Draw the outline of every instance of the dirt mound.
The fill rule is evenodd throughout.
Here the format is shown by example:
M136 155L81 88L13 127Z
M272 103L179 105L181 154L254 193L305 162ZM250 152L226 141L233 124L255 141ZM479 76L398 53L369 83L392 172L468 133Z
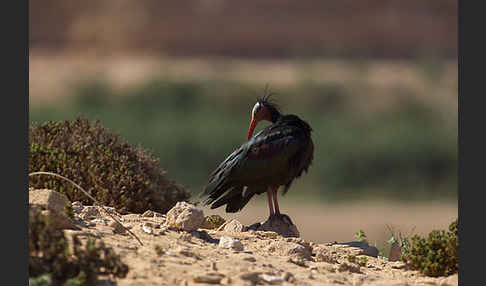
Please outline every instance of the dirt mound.
M334 285L457 285L457 274L449 277L430 278L422 275L416 271L407 270L402 262L390 262L381 256L373 257L357 243L315 243L296 237L284 237L273 231L252 230L245 226L239 227L204 229L200 216L184 216L189 219L195 217L200 225L196 230L188 232L171 225L166 215L151 211L140 214L118 214L113 208L108 208L109 212L142 241L143 246L109 216L100 206L83 206L78 202L73 203L74 221L78 228L65 230L66 234L78 233L85 237L94 236L102 238L106 245L112 247L129 267L129 272L126 278L121 279L106 277L98 285ZM229 220L234 226L239 224L233 220ZM183 204L186 209L191 207Z

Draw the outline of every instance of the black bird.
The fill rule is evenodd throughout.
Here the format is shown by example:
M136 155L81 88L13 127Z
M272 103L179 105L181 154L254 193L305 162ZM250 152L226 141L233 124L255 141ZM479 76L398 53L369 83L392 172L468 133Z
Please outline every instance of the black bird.
M304 171L308 171L313 159L313 142L311 138L311 128L308 123L302 120L297 115L282 115L277 105L269 101L270 93L259 99L252 109L250 126L248 132L248 141L243 144L229 155L212 173L200 197L209 196L203 201L203 205L211 205L211 209L226 205L226 212L234 213L241 210L255 194L267 193L271 218L275 215L281 216L277 198L277 191L280 186L284 186L283 195L288 191L294 179L300 177ZM260 120L266 120L272 123L252 137L254 129Z

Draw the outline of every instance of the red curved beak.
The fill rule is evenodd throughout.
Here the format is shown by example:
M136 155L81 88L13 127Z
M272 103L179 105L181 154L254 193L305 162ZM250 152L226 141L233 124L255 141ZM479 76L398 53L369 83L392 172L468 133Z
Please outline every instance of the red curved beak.
M252 135L257 122L254 118L252 118L250 124L248 132L248 140L250 139Z

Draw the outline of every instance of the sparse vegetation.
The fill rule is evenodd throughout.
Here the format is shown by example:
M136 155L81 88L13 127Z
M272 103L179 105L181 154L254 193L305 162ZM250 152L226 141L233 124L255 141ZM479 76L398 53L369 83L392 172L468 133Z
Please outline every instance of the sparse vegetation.
M72 121L49 121L38 125L33 123L29 128L29 137L30 149L29 172L48 171L57 173L78 182L95 198L102 204L114 207L121 212L132 212L141 213L147 210L155 210L161 212L166 212L178 201L187 200L189 196L188 192L181 186L163 176L166 172L158 166L159 161L148 152L140 147L135 148L125 142L117 135L111 133L97 121L92 124L85 118L79 117ZM90 199L70 184L58 178L47 176L29 177L29 186L36 188L47 188L58 191L66 195L70 201L80 201L84 204L88 205L93 203Z
M356 255L352 254L348 254L347 256L347 260L351 263L356 263L357 257L356 259Z
M208 229L216 229L226 222L226 220L225 219L218 215L212 215L204 217L203 228Z
M72 248L68 239L61 230L54 228L48 217L41 214L40 210L36 208L29 209L29 269L30 285L86 285L87 282L96 280L99 275L110 275L121 278L125 277L128 272L128 267L110 247L106 247L102 241L90 238L83 244L77 235L72 235Z
M358 259L357 263L359 263L357 264L363 267L365 267L366 266L368 262L368 258L366 256L362 256Z
M359 231L355 233L355 238L360 242L366 242L367 244L367 239L366 239L367 237L365 233L361 228Z
M359 81L351 79L345 83L305 81L287 86L269 85L277 94L275 98L285 111L300 115L309 122L314 130L315 156L323 159L316 161L304 179L296 181L295 188L299 187L298 198L310 195L328 200L358 199L362 197L377 196L398 199L455 198L457 171L457 123L449 105L430 104L414 87L401 87L400 92L388 89L379 89L368 82ZM199 193L209 174L234 148L244 142L249 119L248 114L256 97L260 95L265 86L230 80L173 81L162 78L143 80L127 89L114 90L109 81L81 81L73 90L72 105L31 107L31 119L41 122L61 119L72 120L75 114L81 114L90 119L98 119L107 127L123 135L131 145L141 143L152 151L170 172L170 177L178 182L184 183L193 194ZM438 84L430 83L425 90L433 94L439 88ZM389 98L388 103L383 103L383 97ZM257 129L265 127L267 123L262 123ZM288 196L295 196L291 190Z
M368 259L366 256L362 256L358 257L356 255L352 254L348 254L347 257L348 262L356 264L363 267L367 265Z
M409 242L407 238L405 244L407 247L403 249L402 259L411 269L418 270L425 275L434 277L451 275L457 273L459 268L458 261L458 218L450 224L447 232L443 230L435 230L429 233L427 239L416 235L414 235Z

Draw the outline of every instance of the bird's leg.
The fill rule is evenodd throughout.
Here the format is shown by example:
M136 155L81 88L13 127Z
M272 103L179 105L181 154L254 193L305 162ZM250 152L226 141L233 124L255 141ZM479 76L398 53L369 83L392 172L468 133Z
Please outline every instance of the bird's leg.
M270 212L270 216L271 218L274 214L274 210L272 201L273 191L270 187L267 190L267 195L269 207Z
M277 190L279 189L275 188L273 189L272 190L273 194L272 197L273 195L273 200L275 208L275 214L278 216L280 216L280 212L278 203L277 194Z

